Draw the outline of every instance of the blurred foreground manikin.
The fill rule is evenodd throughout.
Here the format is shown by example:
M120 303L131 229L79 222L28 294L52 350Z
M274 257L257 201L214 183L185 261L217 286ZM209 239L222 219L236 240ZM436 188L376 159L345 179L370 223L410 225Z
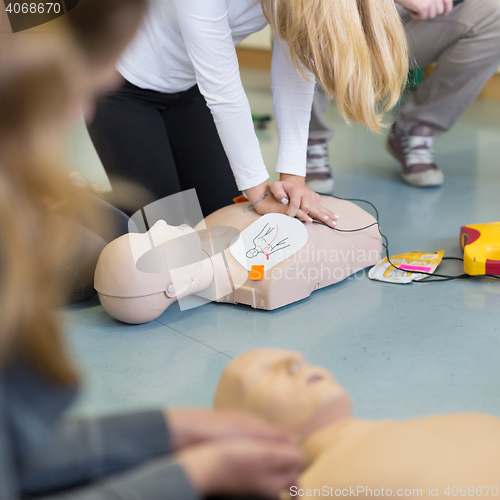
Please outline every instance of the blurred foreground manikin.
M261 217L252 209L245 211L247 203L239 203L220 209L209 216L194 229L186 225L176 227L159 220L147 233L130 233L119 238L108 245L101 254L96 270L95 283L102 304L109 314L121 321L134 324L155 320L174 302L189 297L195 296L201 300L245 304L256 308L272 310L306 298L315 290L341 281L358 271L377 263L382 249L381 238L375 219L365 211L351 202L324 196L321 204L339 215L338 229L349 230L371 227L355 232L339 232L320 224L306 224L281 214L269 214Z
M428 417L405 421L386 420L374 421L360 420L353 416L349 395L324 368L309 365L301 354L288 350L267 348L250 351L233 360L224 371L217 388L214 403L215 409L241 409L251 411L301 436L307 461L299 485L306 497L318 496L318 491L329 491L330 496L355 496L363 498L376 496L417 496L421 498L449 498L460 495L460 487L465 487L465 496L475 498L498 495L500 486L500 418L479 414L452 414ZM403 493L411 488L410 495Z

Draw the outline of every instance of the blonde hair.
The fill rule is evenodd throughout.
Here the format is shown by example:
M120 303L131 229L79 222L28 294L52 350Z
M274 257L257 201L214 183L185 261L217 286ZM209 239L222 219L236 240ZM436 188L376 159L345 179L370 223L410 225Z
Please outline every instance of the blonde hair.
M383 112L389 110L397 103L408 74L408 50L404 30L393 0L260 0L266 18L278 36L288 44L293 62L304 75L304 68L310 71L323 88L327 96L335 99L340 114L345 120L360 123L377 132L381 129Z
M0 360L3 364L19 356L51 381L62 384L76 384L77 374L66 351L59 321L53 307L59 303L60 286L58 276L62 264L77 242L47 210L50 205L64 203L68 211L81 219L85 203L80 191L72 185L60 155L60 145L56 142L58 134L62 136L65 118L76 99L74 95L78 70L75 62L77 55L68 49L69 40L49 41L15 36L9 41L3 40L0 49L0 182L0 318Z

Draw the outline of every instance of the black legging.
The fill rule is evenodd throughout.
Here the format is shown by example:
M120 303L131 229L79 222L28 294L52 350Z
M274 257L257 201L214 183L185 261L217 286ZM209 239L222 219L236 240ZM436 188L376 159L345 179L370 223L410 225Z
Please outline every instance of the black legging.
M196 85L187 91L171 94L142 89L126 81L117 92L98 101L96 115L92 123L88 126L90 135L112 185L121 179L137 183L151 192L153 201L195 187L204 216L232 203L233 198L238 195L237 187L226 155L217 132L213 118L204 98ZM130 213L143 207L133 205L124 210Z

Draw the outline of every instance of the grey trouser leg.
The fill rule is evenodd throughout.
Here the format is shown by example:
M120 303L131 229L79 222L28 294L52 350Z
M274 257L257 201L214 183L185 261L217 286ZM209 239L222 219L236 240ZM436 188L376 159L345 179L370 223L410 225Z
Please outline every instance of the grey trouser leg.
M309 132L309 140L325 140L330 141L333 137L333 129L323 120L323 116L327 109L331 99L326 96L320 84L316 84L315 93L313 103Z
M426 124L431 126L437 135L450 129L476 98L488 80L500 66L500 0L467 0L455 8L449 16L439 16L434 19L425 21L415 20L401 7L397 6L404 22L410 49L410 62L412 66L422 66L437 61L434 73L421 85L413 99L400 109L395 118L398 127L409 132L416 124ZM324 92L316 91L312 112L310 130L310 138L331 138L332 130L320 119L326 108Z
M455 8L449 16L439 16L432 20L418 21L407 15L403 17L413 57L411 63L417 66L424 66L432 62L437 61L434 73L422 83L413 99L400 109L396 116L395 121L400 129L409 131L417 124L431 125L437 135L450 129L473 102L489 79L500 66L500 0L466 0Z

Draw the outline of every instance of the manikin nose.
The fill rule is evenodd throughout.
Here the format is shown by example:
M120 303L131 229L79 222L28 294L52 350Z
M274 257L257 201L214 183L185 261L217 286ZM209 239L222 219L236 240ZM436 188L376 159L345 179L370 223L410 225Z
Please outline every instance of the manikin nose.
M291 375L295 375L303 368L308 364L306 360L302 357L296 357L288 359L287 363L288 367L288 370Z

